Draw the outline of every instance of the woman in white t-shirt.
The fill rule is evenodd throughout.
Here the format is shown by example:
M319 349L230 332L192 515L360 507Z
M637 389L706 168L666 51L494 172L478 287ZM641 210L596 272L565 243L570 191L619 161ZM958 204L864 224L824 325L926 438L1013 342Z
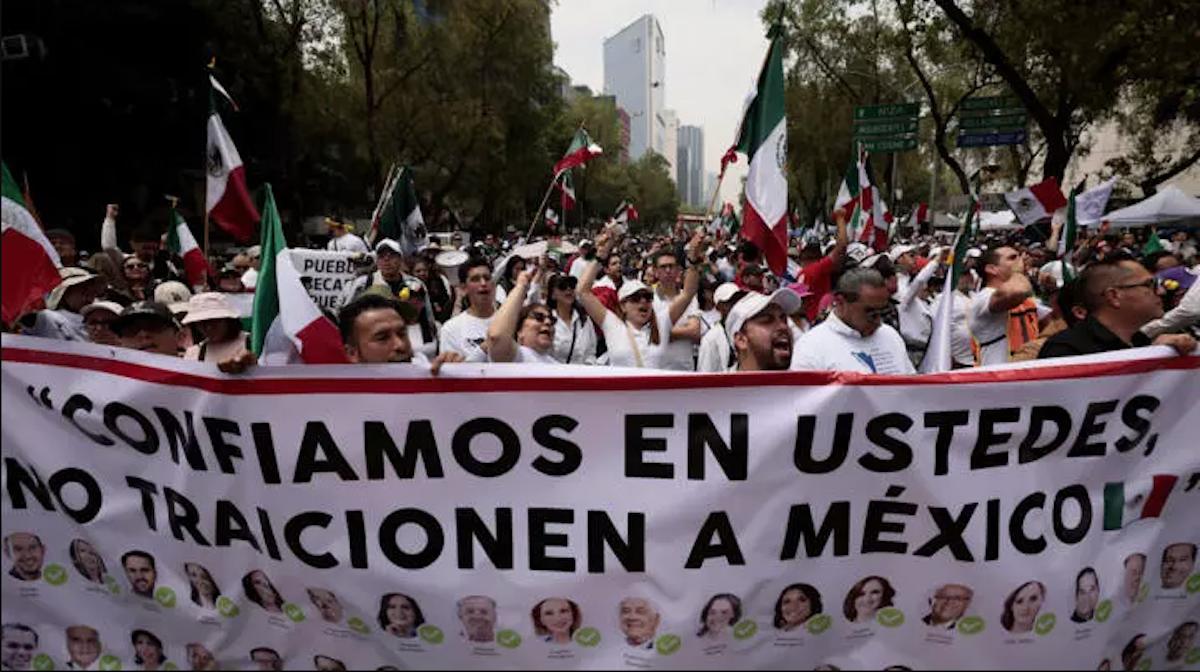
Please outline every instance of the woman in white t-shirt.
M551 308L540 303L526 304L526 297L537 267L521 271L502 305L497 311L488 326L487 337L489 361L499 363L519 363L560 364L551 354L554 344L555 323L557 317Z
M546 284L549 299L548 303L556 315L554 344L551 353L560 363L592 365L596 363L597 338L595 328L582 306L576 299L577 278L567 275L557 275L550 278Z
M592 262L585 272L579 286L579 299L594 322L601 325L608 351L609 365L638 368L660 368L661 357L669 342L671 328L687 310L698 290L700 281L699 267L703 260L697 253L704 240L703 231L698 231L686 248L689 264L683 289L671 302L666 309L655 310L653 306L653 291L643 283L635 280L624 283L618 293L620 314L610 311L591 290L599 270L599 262ZM604 260L615 241L609 240L607 232L597 238L598 257Z

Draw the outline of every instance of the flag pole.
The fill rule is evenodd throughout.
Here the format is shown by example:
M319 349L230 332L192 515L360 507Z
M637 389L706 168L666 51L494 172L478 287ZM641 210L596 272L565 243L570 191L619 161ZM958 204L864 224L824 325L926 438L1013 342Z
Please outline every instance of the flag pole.
M553 176L553 178L538 208L525 238L526 242L529 242L538 221L545 209L546 205L556 183L561 176L561 172ZM578 129L583 130L585 127L586 120L581 119ZM563 212L563 221L565 229L565 220L566 214Z

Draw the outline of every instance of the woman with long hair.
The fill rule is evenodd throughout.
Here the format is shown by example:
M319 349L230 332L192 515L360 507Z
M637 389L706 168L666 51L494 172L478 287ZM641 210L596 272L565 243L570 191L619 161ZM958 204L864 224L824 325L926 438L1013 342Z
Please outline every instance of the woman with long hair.
M742 604L740 598L730 593L720 593L711 597L703 608L699 618L701 626L697 632L697 636L714 640L728 634L732 627L740 621L742 614Z
M847 620L854 623L868 623L874 620L879 609L893 606L896 592L888 580L878 576L869 576L862 579L852 586L845 599L843 607L843 613Z
M217 600L221 597L221 592L217 586L210 572L201 564L188 562L183 565L190 587L190 597L192 602L198 606L208 609L215 609Z
M1046 591L1045 585L1039 581L1030 581L1021 585L1008 596L1004 604L1004 608L1001 618L1001 625L1007 631L1014 633L1026 633L1032 631L1041 608L1044 603Z
M253 570L244 576L242 580L243 591L247 598L266 611L278 614L283 613L284 600L265 573L260 570Z
M413 638L417 636L417 630L426 622L423 613L416 600L407 595L396 593L388 593L381 597L379 609L377 615L377 621L381 630L399 638Z
M555 324L554 343L551 353L555 359L565 364L595 364L597 341L595 330L583 306L577 299L576 291L578 282L577 278L567 275L557 275L551 277L547 283L548 305L557 317Z

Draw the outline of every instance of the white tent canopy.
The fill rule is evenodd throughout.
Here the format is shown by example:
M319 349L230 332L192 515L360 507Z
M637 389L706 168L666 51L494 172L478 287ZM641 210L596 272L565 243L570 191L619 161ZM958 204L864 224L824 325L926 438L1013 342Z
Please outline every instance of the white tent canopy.
M1010 210L1004 210L993 212L984 211L980 213L980 231L995 231L1018 230L1025 227L1016 219L1016 215ZM953 229L961 226L963 217L946 213L937 213L935 217L935 228Z
M1110 222L1113 227L1125 227L1140 226L1185 220L1195 220L1200 223L1200 198L1190 196L1174 186L1168 186L1149 198L1128 207L1107 213L1101 220Z

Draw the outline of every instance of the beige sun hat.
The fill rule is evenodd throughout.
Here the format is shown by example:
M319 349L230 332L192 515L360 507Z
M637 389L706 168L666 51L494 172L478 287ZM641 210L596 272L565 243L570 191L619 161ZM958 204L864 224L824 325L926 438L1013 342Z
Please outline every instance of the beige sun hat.
M187 314L182 321L183 326L199 322L222 319L240 319L238 312L233 308L225 294L216 292L205 292L193 296L187 305Z
M77 267L64 267L59 269L61 281L50 293L46 301L47 308L55 310L65 294L68 288L96 280L101 277L86 269Z

